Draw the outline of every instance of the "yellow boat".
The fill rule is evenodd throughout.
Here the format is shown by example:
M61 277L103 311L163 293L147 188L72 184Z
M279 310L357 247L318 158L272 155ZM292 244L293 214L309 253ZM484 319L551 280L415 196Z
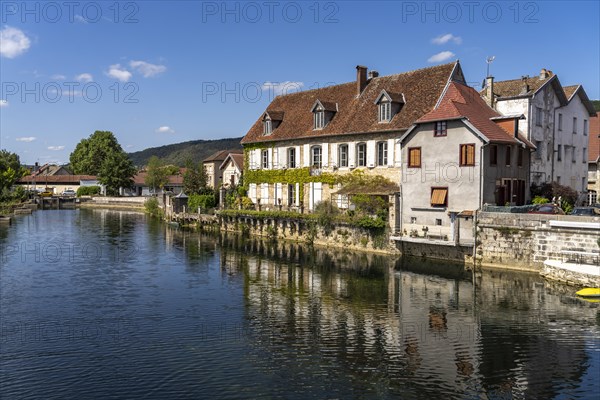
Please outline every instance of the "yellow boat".
M600 297L600 288L584 288L575 293L577 294L576 295L583 297Z

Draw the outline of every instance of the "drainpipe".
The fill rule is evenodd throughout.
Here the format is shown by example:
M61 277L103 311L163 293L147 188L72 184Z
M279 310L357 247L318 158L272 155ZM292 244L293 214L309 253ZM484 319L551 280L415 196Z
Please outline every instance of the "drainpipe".
M483 194L484 160L483 156L484 150L489 144L489 142L483 144L480 148L480 167L479 190L479 194L478 209L474 210L473 220L474 232L473 259L473 272L476 267L477 245L478 230L477 223L477 214L479 210L483 208Z
M555 146L556 126L556 109L554 109L553 112L553 122L552 143L552 150L551 171L551 182L554 182L555 164L555 151L556 153Z

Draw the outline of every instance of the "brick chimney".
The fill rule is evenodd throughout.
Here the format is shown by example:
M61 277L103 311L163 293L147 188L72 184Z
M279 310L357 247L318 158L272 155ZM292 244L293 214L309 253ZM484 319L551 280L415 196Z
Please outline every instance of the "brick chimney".
M360 95L366 86L367 82L367 67L359 65L356 66L357 74L357 96L361 96Z
M494 78L493 76L489 76L487 77L486 78L486 96L487 102L490 107L494 108L494 96L493 92L494 82Z
M544 68L542 68L538 79L543 80L547 79L550 75L550 71L549 71Z
M529 92L530 88L528 84L528 76L523 76L521 77L522 83L520 95L521 94L523 95Z

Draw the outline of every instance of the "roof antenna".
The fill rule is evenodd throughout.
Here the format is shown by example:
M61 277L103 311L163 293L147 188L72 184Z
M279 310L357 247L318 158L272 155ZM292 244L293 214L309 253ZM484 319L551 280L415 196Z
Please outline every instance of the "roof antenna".
M487 73L486 77L490 77L490 73L489 72L490 68L490 64L495 60L495 56L490 56L486 58L487 68Z

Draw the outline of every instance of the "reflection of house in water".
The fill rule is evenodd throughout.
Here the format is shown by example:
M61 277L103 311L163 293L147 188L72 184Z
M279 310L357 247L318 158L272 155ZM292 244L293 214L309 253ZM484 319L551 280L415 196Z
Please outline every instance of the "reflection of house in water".
M430 395L434 398L444 393L476 396L481 393L553 397L568 385L576 385L587 365L583 338L572 338L578 331L570 323L558 328L553 320L594 320L596 310L589 305L561 301L561 297L550 292L538 276L485 272L478 277L476 291L470 281L406 271L394 271L394 260L372 257L366 259L347 253L304 253L293 245L266 245L248 241L243 252L228 252L226 268L233 272L235 262L243 266L245 282L246 310L251 332L259 343L274 352L293 349L307 359L317 357L323 362L334 363L341 374L368 381L379 380L386 383L386 393ZM264 256L252 256L258 252Z

